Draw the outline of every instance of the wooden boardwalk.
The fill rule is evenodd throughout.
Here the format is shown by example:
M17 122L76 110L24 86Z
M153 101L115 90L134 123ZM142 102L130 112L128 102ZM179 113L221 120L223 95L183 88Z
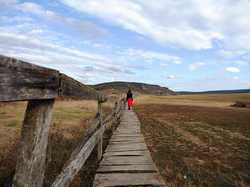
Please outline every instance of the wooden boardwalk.
M165 184L160 176L156 167L152 160L151 156L149 152L145 143L144 138L140 130L140 123L135 113L131 110L125 110L121 118L121 122L111 138L109 144L106 149L96 174L94 182L94 186L165 186Z

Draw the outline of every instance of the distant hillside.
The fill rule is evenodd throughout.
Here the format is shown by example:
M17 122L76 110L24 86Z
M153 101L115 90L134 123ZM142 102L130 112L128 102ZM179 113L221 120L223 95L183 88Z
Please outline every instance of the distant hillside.
M182 95L198 94L224 94L239 93L250 93L250 89L239 89L237 90L220 90L210 91L196 92L182 91L176 92L177 94Z
M134 94L138 95L142 94L159 95L175 95L175 92L165 87L161 87L161 86L143 83L129 82L110 82L106 83L103 83L95 85L92 86L99 91L101 91L109 95L114 95L126 93L130 87Z

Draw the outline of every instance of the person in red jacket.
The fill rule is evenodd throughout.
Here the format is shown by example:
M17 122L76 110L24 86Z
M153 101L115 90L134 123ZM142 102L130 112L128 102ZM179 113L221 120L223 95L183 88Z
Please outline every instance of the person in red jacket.
M133 95L131 89L129 89L127 93L127 98L128 110L130 110L133 104Z

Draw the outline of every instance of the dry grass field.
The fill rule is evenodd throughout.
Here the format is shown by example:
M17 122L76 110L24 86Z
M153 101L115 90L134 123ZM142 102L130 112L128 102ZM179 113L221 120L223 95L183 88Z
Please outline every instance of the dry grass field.
M159 169L167 184L174 186L221 186L225 187L238 186L250 186L250 109L229 107L236 101L250 101L250 94L211 94L207 95L162 96L140 96L135 99L136 103L135 109L142 123L142 129L148 145L155 161ZM50 132L47 159L45 186L49 186L59 172L88 127L90 121L95 115L97 108L95 101L74 101L56 101L54 109L52 126ZM21 127L26 104L25 102L0 104L0 186L11 180L14 172ZM86 186L91 185L91 177L93 177L96 167L96 160L93 155L76 177L71 187ZM111 111L112 103L108 103L104 106L106 114Z
M151 104L149 103L155 104L159 104L164 103L164 104L185 105L199 106L224 107L228 107L233 104L237 101L248 102L250 101L250 93L243 93L239 94L209 94L185 95L165 96L152 96L146 95L136 98L136 102L139 104Z
M71 152L76 146L90 123L89 121L94 118L97 110L97 105L96 101L75 101L71 100L69 101L56 101L54 107L52 123L49 138L49 143L47 155L47 165L45 186L49 186L57 174L59 173L65 162L69 157ZM14 103L0 103L0 186L10 183L12 177L14 173L18 146L19 145L21 126L26 106L26 102L16 102ZM83 169L75 179L72 186L83 186L83 182L87 176L86 172L90 173L91 169L88 171ZM106 114L111 111L113 103L104 104L104 113Z
M171 96L160 97L154 96L143 96L136 98L136 103L135 110L139 117L142 123L142 129L153 158L166 182L172 186L221 186L225 187L242 186L250 186L250 109L229 107L236 101L250 101L250 94L215 94L213 95L193 95Z

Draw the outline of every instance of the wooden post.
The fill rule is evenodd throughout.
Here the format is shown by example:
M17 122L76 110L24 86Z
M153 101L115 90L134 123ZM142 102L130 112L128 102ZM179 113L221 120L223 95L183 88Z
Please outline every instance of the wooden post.
M101 160L102 156L102 152L103 146L102 147L103 141L103 135L102 133L99 141L97 145L97 156L98 160ZM101 104L102 105L100 101L98 101L98 115L101 128L103 124L102 115L102 108Z
M115 115L116 115L118 104L117 100L115 103L114 110L115 108Z
M45 167L46 153L48 138L49 128L52 116L52 110L54 102L54 99L50 99L48 100L33 100L29 101L26 111L22 129L21 134L21 142L20 151L18 154L18 158L16 168L16 172L14 177L13 186L18 187L42 187L43 183Z

